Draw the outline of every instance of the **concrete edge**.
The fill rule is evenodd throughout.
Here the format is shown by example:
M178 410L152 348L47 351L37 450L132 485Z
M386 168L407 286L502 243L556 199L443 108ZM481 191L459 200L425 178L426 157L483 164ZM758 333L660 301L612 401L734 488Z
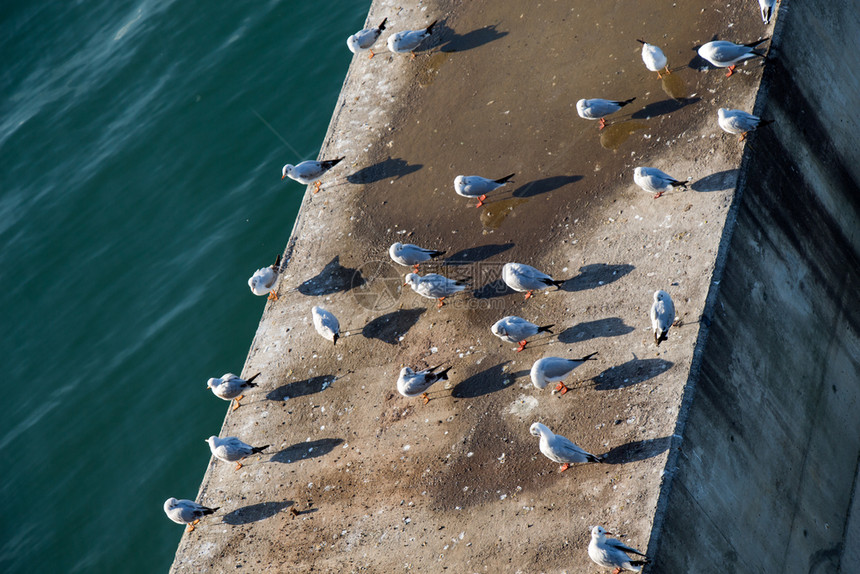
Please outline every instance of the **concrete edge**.
M688 379L685 387L676 422L675 430L670 438L670 447L663 473L663 480L655 511L647 553L653 560L660 548L660 538L677 469L686 426L695 396L709 336L711 321L716 311L720 290L720 284L726 265L731 242L737 222L738 213L746 184L751 153L747 144L744 149L735 190L731 205L727 214L715 261L708 292L700 321L699 336L694 349ZM775 47L778 54L785 18L790 16L792 0L782 0L775 16L775 22L768 52L769 58ZM767 104L771 73L771 67L765 66L752 113L760 117Z

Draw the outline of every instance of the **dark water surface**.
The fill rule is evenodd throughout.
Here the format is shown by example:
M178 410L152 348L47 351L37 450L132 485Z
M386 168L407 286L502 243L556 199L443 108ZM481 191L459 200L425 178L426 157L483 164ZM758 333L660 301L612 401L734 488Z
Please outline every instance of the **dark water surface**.
M206 378L241 369L265 301L250 294L246 281L254 270L270 263L287 242L304 188L279 176L282 164L316 157L351 57L344 39L363 24L370 0L323 3L293 1L201 3L157 0L66 2L4 1L0 15L0 222L3 334L0 348L7 390L0 439L3 467L1 572L158 572L169 567L183 527L168 521L161 508L166 497L194 498L210 455L204 439L218 431L228 405L205 389Z

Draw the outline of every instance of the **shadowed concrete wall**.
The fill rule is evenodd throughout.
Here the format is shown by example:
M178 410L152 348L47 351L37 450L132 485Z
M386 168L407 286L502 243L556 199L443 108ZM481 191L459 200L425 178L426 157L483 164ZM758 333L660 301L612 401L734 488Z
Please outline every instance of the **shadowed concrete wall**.
M860 233L858 213L860 170L857 112L860 107L860 12L852 2L795 2L783 0L756 112L776 122L751 135L736 198L736 222L727 224L721 248L722 270L718 268L708 305L698 352L701 371L692 373L686 412L679 422L680 447L669 461L667 483L660 500L651 546L655 559L650 572L857 572L860 550L860 505L856 491L860 440Z

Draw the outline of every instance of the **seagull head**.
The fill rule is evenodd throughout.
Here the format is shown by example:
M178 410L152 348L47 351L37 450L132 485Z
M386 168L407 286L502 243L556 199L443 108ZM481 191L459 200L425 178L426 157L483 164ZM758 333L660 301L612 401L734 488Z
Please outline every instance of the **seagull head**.
M389 248L389 254L392 258L396 256L402 249L403 246L401 242L397 242L392 244Z
M634 177L639 178L643 176L643 168L641 167L636 167L634 170Z
M218 386L223 382L221 379L215 378L209 378L207 382L207 388L214 388Z
M719 108L718 111L718 116L721 120L725 118L728 111L728 109L724 108Z
M282 171L282 179L286 178L292 171L294 167L292 164L287 164L283 166Z
M214 436L210 436L208 439L204 440L209 444L210 448L214 448L217 437L213 435Z
M498 322L491 326L492 333L498 337L502 337L507 336L507 333L503 326Z
M176 507L178 505L178 501L176 498L170 497L172 498L167 499L164 504L164 511L167 512L172 509Z
M403 286L409 285L413 287L417 286L421 278L418 274L412 273L405 275L405 281Z
M538 422L536 422L531 425L530 430L530 434L540 437L546 434L552 434L550 430L546 426Z
M662 301L665 299L668 294L664 291L662 290L658 290L654 292L653 298L655 302Z
M594 526L591 532L593 539L602 540L604 539L606 535L612 535L612 533L606 531L603 527L599 526Z
M577 102L576 106L578 113L582 113L586 110L587 104L585 99L581 99Z

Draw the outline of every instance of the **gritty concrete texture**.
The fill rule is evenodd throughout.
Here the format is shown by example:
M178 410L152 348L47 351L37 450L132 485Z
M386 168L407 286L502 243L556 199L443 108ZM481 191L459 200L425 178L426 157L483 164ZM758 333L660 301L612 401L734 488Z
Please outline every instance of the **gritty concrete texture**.
M226 417L221 434L272 447L239 470L214 460L205 473L198 502L222 509L181 539L172 571L476 572L597 572L586 551L591 525L602 524L636 547L647 547L670 451L680 443L675 433L726 218L733 198L744 146L717 128L716 111L721 105L752 110L763 67L752 61L728 79L721 70L701 71L693 48L715 37L750 41L769 34L752 2L741 5L696 1L545 2L527 7L517 1L405 2L378 0L371 6L368 23L387 17L390 31L423 27L438 18L437 33L415 59L382 53L354 57L320 157L348 158L326 176L320 194L307 193L289 245L277 301L267 303L243 373L262 372L259 389ZM471 290L450 298L442 309L400 285L407 271L389 262L386 248L397 240L448 251L446 260L428 268L471 283ZM537 420L595 454L607 453L606 464L578 465L563 473L540 453L528 427ZM596 350L599 358L578 368L565 396L534 388L527 377L532 363L543 356L580 357ZM527 300L500 284L500 267L509 260L533 265L567 282ZM429 404L399 396L395 387L398 371L405 366L451 366L450 382L431 388ZM488 331L496 320L511 313L554 328L554 335L538 337L520 354ZM515 181L491 195L484 209L453 193L453 179L458 174L500 177L513 172ZM655 347L647 319L653 291L661 288L673 295L679 320L661 347ZM692 185L656 200L633 184L632 169L640 165L660 168ZM637 100L613 117L606 131L577 116L574 103L581 98L633 98ZM313 332L310 309L319 304L339 317L343 336L336 347ZM643 66L637 37L663 46L674 72L662 80Z
M860 199L860 165L856 142L859 124L856 115L843 113L860 107L860 62L842 56L860 48L860 16L856 5L782 1L771 61L765 71L757 112L776 121L749 143L736 202L737 216L722 247L726 261L717 268L718 288L706 313L712 325L702 339L701 370L690 383L690 411L681 415L684 443L669 465L674 477L661 498L654 572L857 572L860 555L860 506L857 495L860 430L856 416L860 397Z

